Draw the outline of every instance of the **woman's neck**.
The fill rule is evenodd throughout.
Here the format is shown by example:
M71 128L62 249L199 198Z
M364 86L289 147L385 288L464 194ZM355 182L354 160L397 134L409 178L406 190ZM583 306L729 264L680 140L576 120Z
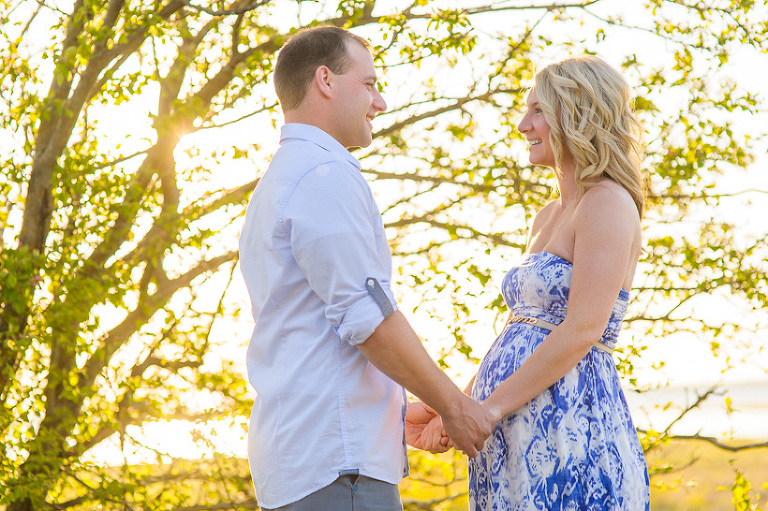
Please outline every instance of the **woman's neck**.
M567 162L555 170L555 174L558 182L561 204L566 205L572 203L578 200L579 190L575 180L575 165L571 162Z

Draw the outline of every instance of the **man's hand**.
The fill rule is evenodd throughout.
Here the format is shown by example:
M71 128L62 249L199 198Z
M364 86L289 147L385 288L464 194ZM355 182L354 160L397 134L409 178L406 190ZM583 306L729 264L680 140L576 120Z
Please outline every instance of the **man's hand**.
M404 387L437 412L441 417L446 431L456 447L471 457L475 457L492 431L495 423L493 414L461 391L437 365L425 350L418 337L400 311L396 311L383 320L370 337L357 346L363 355L378 369L390 378ZM434 424L430 429L434 435L437 428Z
M419 449L425 450L431 453L442 453L449 449L449 440L444 431L442 421L436 412L420 401L409 403L406 415L405 430L407 444Z
M485 407L468 396L461 394L461 399L447 412L442 415L444 427L453 445L473 459L483 447L484 442L493 431L497 418L496 414L490 411Z

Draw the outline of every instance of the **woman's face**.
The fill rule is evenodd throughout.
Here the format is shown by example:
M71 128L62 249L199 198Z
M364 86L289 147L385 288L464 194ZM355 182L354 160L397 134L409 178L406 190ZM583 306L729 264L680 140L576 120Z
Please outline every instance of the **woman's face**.
M549 139L551 128L545 117L538 101L535 88L530 91L527 100L527 110L524 116L518 125L518 130L525 135L529 145L529 159L531 164L539 165L554 168L556 164L553 151Z

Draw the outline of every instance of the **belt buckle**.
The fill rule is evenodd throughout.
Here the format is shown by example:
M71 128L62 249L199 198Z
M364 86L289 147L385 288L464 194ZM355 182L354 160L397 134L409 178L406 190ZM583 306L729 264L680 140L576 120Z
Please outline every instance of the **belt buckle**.
M533 325L536 324L536 318L525 317L521 316L514 316L510 318L510 323L524 323Z

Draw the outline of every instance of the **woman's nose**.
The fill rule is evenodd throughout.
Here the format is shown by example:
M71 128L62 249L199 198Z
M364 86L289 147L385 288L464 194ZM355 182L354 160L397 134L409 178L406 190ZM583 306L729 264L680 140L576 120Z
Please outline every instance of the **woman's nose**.
M517 128L519 132L524 133L530 130L531 126L528 114L525 114L519 123L518 122Z

